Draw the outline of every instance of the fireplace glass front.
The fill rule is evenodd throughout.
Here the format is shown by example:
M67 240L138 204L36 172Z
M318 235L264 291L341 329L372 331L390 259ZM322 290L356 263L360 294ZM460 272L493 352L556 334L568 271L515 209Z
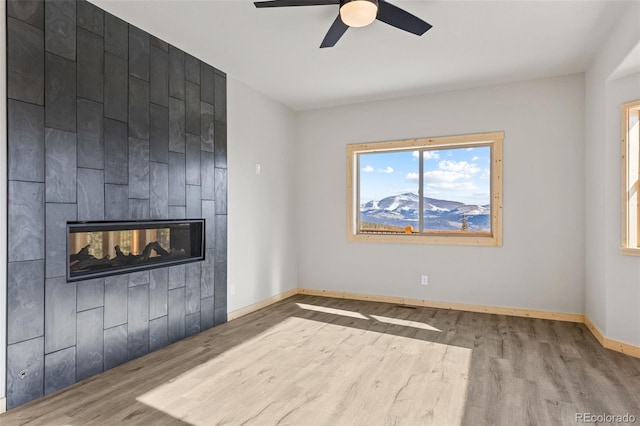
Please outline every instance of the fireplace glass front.
M204 260L204 229L205 223L203 219L191 220L132 222L88 222L67 224L67 251L68 255L67 282L124 273Z

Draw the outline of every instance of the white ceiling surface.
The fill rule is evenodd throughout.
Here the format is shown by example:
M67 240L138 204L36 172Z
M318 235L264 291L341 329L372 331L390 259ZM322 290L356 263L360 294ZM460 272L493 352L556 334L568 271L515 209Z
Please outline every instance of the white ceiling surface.
M92 0L97 5L215 66L251 87L296 110L303 110L488 85L581 72L585 70L591 57L625 9L625 3L604 0L582 1L519 1L457 1L396 0L391 2L431 23L434 27L420 38L377 21L365 28L350 28L334 48L319 49L319 45L338 12L338 6L322 6L256 9L251 1L177 0Z

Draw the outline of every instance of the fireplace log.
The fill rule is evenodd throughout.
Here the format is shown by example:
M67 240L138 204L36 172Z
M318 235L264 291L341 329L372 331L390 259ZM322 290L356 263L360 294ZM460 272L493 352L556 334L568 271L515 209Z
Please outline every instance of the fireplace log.
M76 254L72 254L70 257L70 261L72 262L76 261L89 260L87 259L94 257L89 254L90 243L81 249Z
M187 254L182 250L173 250L170 252L165 249L156 241L146 244L141 255L124 254L119 245L115 247L116 256L111 260L107 255L103 258L99 259L89 254L90 245L84 246L78 253L70 255L70 266L73 271L80 271L90 269L104 269L122 266L133 265L147 262L150 258L153 250L160 257L182 257Z

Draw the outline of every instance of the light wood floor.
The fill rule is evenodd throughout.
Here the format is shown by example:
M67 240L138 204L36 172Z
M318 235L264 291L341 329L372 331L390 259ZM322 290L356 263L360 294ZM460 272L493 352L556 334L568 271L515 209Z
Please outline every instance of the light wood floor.
M411 308L388 304L298 295L138 359L52 395L0 415L0 425L111 425L115 424L268 425L575 425L575 413L632 414L640 421L640 360L602 348L583 325L570 323L426 308Z

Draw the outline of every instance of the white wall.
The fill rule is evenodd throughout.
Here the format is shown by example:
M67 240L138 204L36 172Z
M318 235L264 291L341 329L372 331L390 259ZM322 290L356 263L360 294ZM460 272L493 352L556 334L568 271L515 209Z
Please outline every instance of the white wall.
M228 308L230 312L292 289L297 286L297 251L295 247L295 216L293 155L295 140L295 112L248 87L232 77L228 77L228 257ZM255 168L256 163L261 164L261 174L257 176Z
M525 308L582 314L584 295L583 213L584 133L584 80L581 74L542 80L364 104L301 113L299 121L299 148L297 153L299 278L299 287L499 306ZM353 143L494 131L505 130L504 153L504 244L501 248L355 243L346 242L346 144ZM420 274L429 274L429 286L419 286Z
M640 258L621 255L618 250L621 240L621 189L620 146L621 132L620 104L640 98L640 74L634 74L614 80L609 79L613 75L619 75L618 69L640 40L640 3L629 3L629 8L608 38L604 41L586 74L585 100L586 108L585 232L586 236L585 252L586 264L585 299L585 313L603 332L607 337L636 345L640 344ZM635 59L640 65L640 58Z

